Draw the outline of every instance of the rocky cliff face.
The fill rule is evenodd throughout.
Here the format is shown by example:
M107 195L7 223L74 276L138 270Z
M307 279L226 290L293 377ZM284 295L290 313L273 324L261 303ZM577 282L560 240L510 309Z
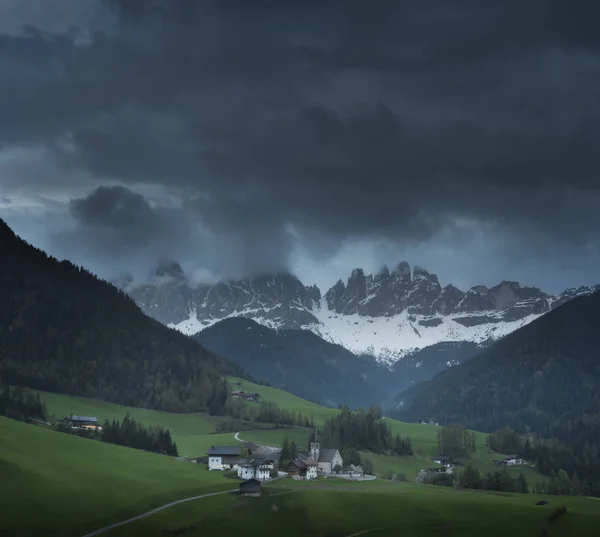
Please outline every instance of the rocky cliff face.
M322 296L317 286L306 286L291 274L268 275L234 282L223 282L213 285L191 286L178 263L161 263L156 272L155 281L134 288L126 277L115 283L125 288L147 314L188 334L196 333L222 319L239 316L251 318L268 327L279 329L309 329L329 341L340 344L354 352L374 355L380 360L392 363L409 353L443 342L468 342L483 344L501 337L574 297L600 290L600 286L569 289L557 296L549 295L536 288L521 287L518 282L505 281L493 287L475 286L465 292L450 284L442 288L437 276L418 266L412 269L407 262L401 262L391 271L385 267L376 274L365 275L361 268L354 269L345 283L341 279Z

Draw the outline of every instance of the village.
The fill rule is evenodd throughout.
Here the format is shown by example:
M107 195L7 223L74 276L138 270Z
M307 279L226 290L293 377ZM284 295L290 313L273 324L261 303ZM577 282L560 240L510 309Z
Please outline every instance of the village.
M233 436L240 442L240 446L211 446L206 452L206 456L191 460L191 462L205 463L208 470L227 472L228 476L239 480L239 494L254 496L260 495L261 483L286 477L296 480L314 480L320 477L328 477L359 481L375 480L376 476L366 474L360 465L349 464L345 465L339 448L321 448L320 442L310 442L310 450L300 450L294 445L294 449L284 454L284 448L280 448L247 442L239 438L239 432ZM421 469L417 472L416 481L433 483L454 482L456 470L465 464L451 457L438 455L430 459L439 466ZM74 430L103 431L97 418L92 416L81 416L70 414L61 419L62 425ZM527 464L519 454L508 454L502 459L493 461L496 467L507 467ZM255 403L259 402L260 394L232 390L231 397ZM421 420L416 423L439 426L439 423L431 420Z
M310 446L310 450L298 452L292 460L286 461L281 460L281 450L265 446L248 443L244 443L243 447L221 446L211 446L207 451L207 469L213 471L233 471L242 481L240 485L240 493L254 495L260 493L260 484L270 480L285 477L289 477L296 480L315 480L318 476L333 477L355 480L373 480L374 476L365 475L362 468L357 465L343 465L343 460L338 449L334 448L322 449L319 443L313 442ZM250 454L246 457L242 457L243 450Z

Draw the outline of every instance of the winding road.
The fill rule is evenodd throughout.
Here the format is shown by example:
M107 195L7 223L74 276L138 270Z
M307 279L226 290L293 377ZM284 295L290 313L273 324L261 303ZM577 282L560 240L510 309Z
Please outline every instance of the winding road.
M83 537L92 537L124 525L154 514L170 507L186 502L229 493L237 491L237 488L229 490L201 495L182 499L169 503L147 512L118 523L113 524L84 535Z

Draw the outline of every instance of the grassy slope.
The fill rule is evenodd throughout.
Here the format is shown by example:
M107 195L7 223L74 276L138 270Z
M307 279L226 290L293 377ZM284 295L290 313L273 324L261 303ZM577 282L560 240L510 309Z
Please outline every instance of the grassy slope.
M63 434L41 427L30 425L0 417L0 534L4 537L34 535L79 536L90 530L121 520L179 498L232 488L232 482L224 479L220 473L209 473L202 466L183 462L167 457Z
M122 406L98 400L45 392L41 392L41 396L46 403L49 413L61 418L71 413L76 415L95 416L102 422L106 419L111 420L115 419L122 420L127 412L135 419L147 426L162 426L169 429L178 447L180 456L199 456L204 455L206 449L212 445L233 445L237 444L232 434L224 434L214 435L210 434L215 430L217 419L202 413L194 414L186 414L166 412Z
M169 531L185 530L186 537L213 535L231 536L235 535L256 536L274 535L299 536L346 536L370 529L382 529L372 534L379 537L392 535L413 536L441 535L467 537L484 535L491 536L538 536L543 528L547 528L552 536L595 536L600 518L597 502L591 499L567 497L551 498L549 506L534 506L537 496L510 494L476 493L416 484L383 485L366 483L352 486L322 483L316 487L285 480L264 488L278 495L249 498L226 496L205 499L178 506L108 533L107 537L141 536L148 537L164 535ZM550 524L547 519L552 507L565 504L570 512L556 523Z
M182 456L202 456L211 445L239 445L231 433L213 434L217 419L205 414L180 414L128 407L86 398L43 392L42 397L46 401L49 412L59 417L72 413L82 415L93 415L101 419L122 419L126 412L146 425L162 425L170 430ZM414 479L419 469L437 466L430 458L437 453L437 426L407 423L385 418L393 433L411 437L415 457L395 457L371 454L367 455L371 460L376 474L382 474L389 470L406 475L409 480ZM248 381L230 377L229 381L233 387L245 390L260 393L263 400L272 401L282 408L313 416L316 423L321 425L337 413L336 409L319 406L282 390L255 384ZM254 443L281 446L285 437L302 447L307 445L309 430L301 428L244 431L240 434L241 438ZM503 457L489 450L485 445L486 437L485 433L477 433L477 452L471 459L480 471L493 471L495 467L492 461ZM533 484L546 478L529 467L522 470L529 483ZM510 469L517 476L519 470Z
M276 403L280 408L301 413L305 416L311 417L312 416L316 425L323 425L325 421L336 415L338 411L332 408L324 407L300 398L288 392L279 389L256 384L251 382L233 377L228 377L228 380L233 389L259 393L262 401L270 401Z
M244 440L250 442L278 447L281 447L286 437L289 443L293 441L302 449L307 447L310 429L300 428L295 428L264 430L246 431L240 432L239 437Z

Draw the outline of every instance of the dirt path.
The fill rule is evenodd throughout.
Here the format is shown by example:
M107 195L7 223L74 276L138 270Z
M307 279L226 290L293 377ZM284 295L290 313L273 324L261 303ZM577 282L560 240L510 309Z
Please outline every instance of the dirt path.
M237 489L233 489L225 491L201 495L182 499L164 505L160 507L118 523L113 524L84 535L83 537L92 537L113 529L146 517L173 506L190 501L229 493L237 491Z
M365 530L346 536L347 537L358 537L358 536L373 532L378 531L382 531L386 529L384 528L376 528L372 529L369 529Z

